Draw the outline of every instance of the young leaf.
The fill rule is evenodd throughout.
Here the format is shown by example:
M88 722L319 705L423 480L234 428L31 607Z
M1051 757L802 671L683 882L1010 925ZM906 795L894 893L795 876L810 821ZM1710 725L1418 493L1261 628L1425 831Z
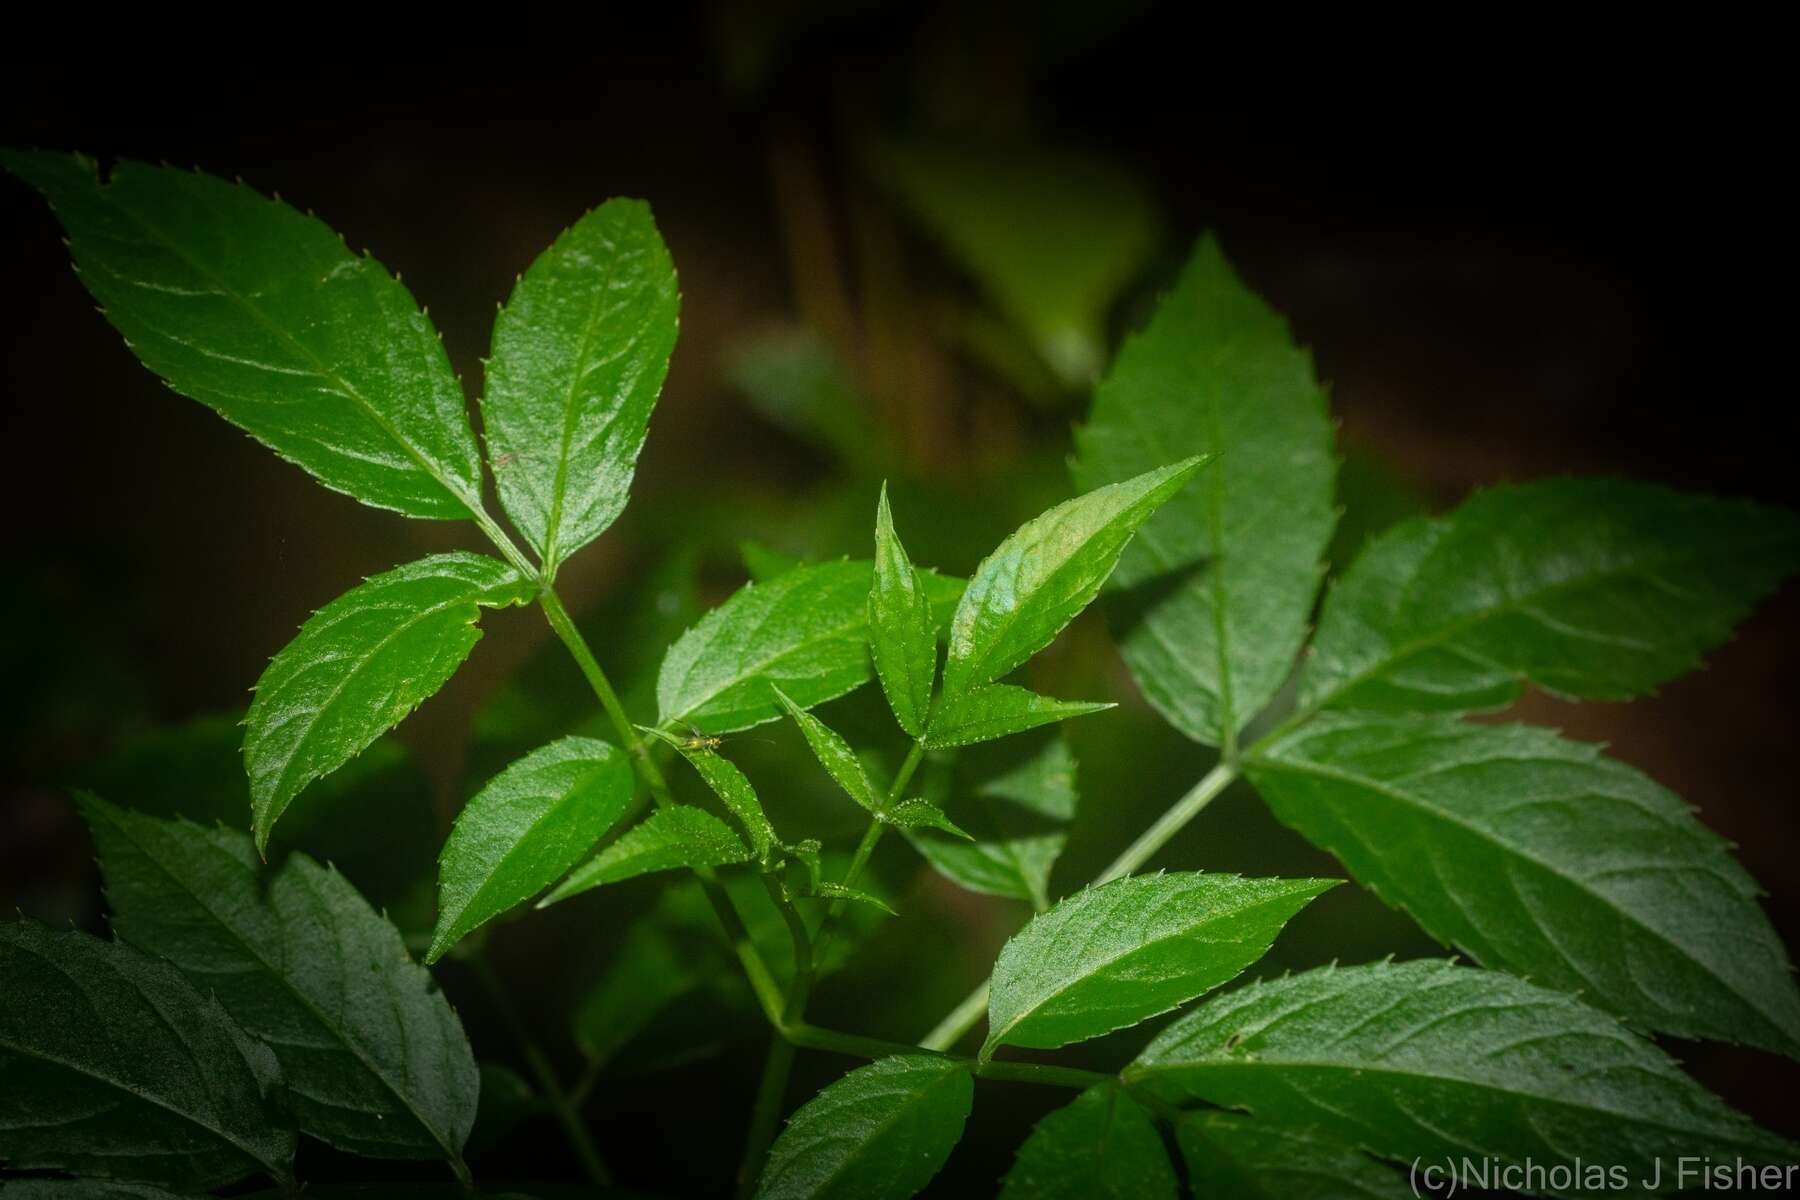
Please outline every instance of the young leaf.
M1076 717L1110 709L1115 705L1107 702L1064 701L1040 695L1012 684L986 684L962 693L954 699L946 695L933 713L926 736L926 744L933 749L943 749L993 740Z
M875 667L887 700L900 726L915 739L923 736L930 708L937 663L937 637L931 609L918 575L893 528L885 483L880 494L876 524L873 584L869 596L870 646Z
M757 861L766 863L779 840L753 787L737 766L705 746L652 729L645 729L646 733L674 747L692 766L750 837L752 850Z
M869 812L879 813L886 799L869 779L853 750L843 738L817 718L799 707L780 687L770 684L776 699L799 727L815 756L835 782L859 805Z
M527 602L531 588L507 564L481 555L458 552L435 555L375 576L316 612L263 673L245 724L244 763L251 782L253 823L259 853L265 851L271 830L285 808L311 780L335 770L400 721L448 680L481 636L475 626L480 609Z
M285 1102L280 1068L267 1047L245 1035L211 997L204 997L172 967L124 945L74 931L58 933L26 920L0 924L0 1145L0 1160L14 1170L62 1170L205 1191L260 1172L290 1183L296 1136Z
M1465 710L1503 705L1517 696L1527 681L1565 697L1619 700L1643 694L1694 667L1761 599L1800 565L1800 517L1789 511L1678 493L1652 485L1597 479L1542 481L1481 491L1444 519L1410 519L1369 543L1328 598L1301 685L1302 706L1395 710Z
M1206 460L1189 458L1092 491L1054 507L1020 527L980 564L963 594L952 621L939 709L953 709L968 693L1009 673L1045 646L1096 596L1133 534L1163 504L1179 492Z
M249 839L240 832L148 817L83 794L78 800L97 847L118 938L169 961L215 996L250 1033L267 1041L281 1061L302 1131L351 1153L386 1158L442 1157L456 1162L477 1108L478 1071L457 1015L425 971L410 959L397 929L372 909L341 875L301 854L291 854L272 875L261 872Z
M973 841L972 836L958 826L938 807L922 799L910 799L897 804L882 814L882 819L903 830L914 831L927 828L939 830L967 841Z
M1148 1114L1115 1082L1091 1086L1071 1103L1050 1113L1034 1127L1004 1180L999 1200L1175 1200L1179 1186L1162 1140Z
M95 161L79 155L8 151L0 163L45 194L65 228L80 277L141 361L182 394L199 401L320 481L369 504L425 518L467 518L480 510L481 468L461 389L434 329L406 289L371 257L354 255L327 225L241 185L189 171L120 161L102 184Z
M1311 1129L1292 1127L1216 1111L1185 1112L1175 1124L1176 1139L1186 1166L1191 1190L1196 1197L1225 1196L1264 1200L1408 1200L1413 1194L1398 1174L1349 1145L1333 1141Z
M1756 884L1732 859L1725 843L1695 820L1680 800L1640 773L1550 731L1523 725L1475 725L1447 716L1356 717L1325 714L1259 752L1249 774L1277 817L1340 858L1355 876L1446 943L1461 947L1484 963L1571 992L1656 1030L1688 1037L1741 1041L1794 1056L1800 1050L1800 1000L1784 948L1758 906Z
M894 915L895 910L883 900L865 891L828 881L821 881L807 894L815 898L852 901L868 905L890 915Z
M1071 896L1039 915L1003 947L995 966L989 1003L989 1032L981 1053L984 1060L1003 1044L1049 1049L1111 1032L1165 1012L1231 979L1263 956L1285 923L1336 880L1245 879L1234 875L1185 872L1117 879Z
M435 961L474 929L555 882L625 815L634 793L634 775L623 753L607 742L570 736L545 746L510 765L473 796L460 814L444 848L440 866L438 920L426 962Z
M1261 1121L1317 1129L1328 1138L1396 1159L1462 1157L1478 1147L1480 1156L1512 1163L1568 1164L1574 1159L1623 1167L1633 1181L1653 1179L1661 1164L1686 1156L1761 1165L1795 1160L1800 1147L1763 1131L1681 1073L1673 1061L1608 1015L1565 994L1541 989L1504 974L1426 960L1318 970L1244 987L1211 1000L1166 1029L1125 1073L1127 1083L1165 1096L1248 1110Z
M939 1056L905 1055L881 1059L853 1071L827 1087L795 1112L771 1148L756 1194L759 1200L907 1200L924 1187L941 1167L960 1138L972 1103L973 1085L966 1063Z
M915 833L910 840L941 874L973 891L1027 901L1040 911L1049 907L1048 888L1051 870L1063 847L1078 804L1075 761L1065 740L1059 736L1045 740L1021 760L1011 747L964 753L951 773L926 770L926 788L946 793L967 791L967 799L940 802L974 838L972 843Z
M684 867L705 867L748 861L750 854L731 829L706 812L688 805L657 810L573 873L537 907L542 908L604 884L617 882L648 873Z
M778 685L805 709L851 691L868 680L873 672L868 647L868 606L873 566L867 561L838 561L798 567L769 581L745 586L683 634L665 654L658 680L659 725L687 720L712 733L730 732L778 718L782 712L768 685ZM935 612L940 614L956 603L962 582L921 571L920 579Z
M679 298L674 267L647 205L639 200L613 199L586 214L535 260L496 319L482 410L488 452L500 501L521 533L541 554L547 576L564 559L604 531L623 511L653 406L662 387L677 334Z
M1283 320L1243 285L1211 237L1199 243L1177 283L1145 330L1127 340L1095 396L1088 424L1076 432L1076 486L1093 488L1188 454L1218 454L1219 462L1145 526L1122 560L1112 582L1117 594L1107 608L1126 663L1150 702L1181 732L1206 744L1226 744L1274 697L1302 645L1334 523L1332 434L1323 390L1315 379L1309 355L1294 346Z

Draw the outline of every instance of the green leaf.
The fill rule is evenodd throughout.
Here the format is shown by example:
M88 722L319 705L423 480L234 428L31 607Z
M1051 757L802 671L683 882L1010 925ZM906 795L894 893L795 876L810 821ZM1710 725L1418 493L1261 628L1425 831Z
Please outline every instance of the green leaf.
M977 892L1028 901L1041 911L1049 907L1048 888L1051 871L1061 852L1078 805L1075 760L1065 740L1059 735L1028 749L1014 743L962 752L952 772L926 770L926 788L946 794L939 802L975 840L971 843L916 833L910 840L938 871L961 886Z
M912 831L929 828L944 832L967 841L974 841L973 837L958 826L938 807L922 799L910 799L897 804L880 815L881 819L903 830Z
M294 1125L284 1103L282 1073L269 1049L245 1035L212 997L204 997L172 967L118 942L107 942L77 931L55 932L28 920L0 924L0 1145L0 1160L14 1170L67 1170L191 1190L210 1190L258 1173L289 1180L295 1148Z
M937 635L932 613L921 581L894 529L885 482L880 495L875 534L874 578L868 601L871 653L881 685L898 723L913 739L923 737L930 709L937 662Z
M1335 716L1328 713L1259 752L1248 772L1278 818L1339 857L1356 877L1443 942L1461 947L1485 964L1573 993L1653 1029L1688 1037L1741 1041L1794 1056L1800 1049L1800 998L1783 945L1757 905L1757 885L1731 858L1726 843L1697 822L1682 801L1635 770L1547 730L1521 725L1476 725L1445 716Z
M500 501L518 529L541 554L547 576L564 559L607 529L624 509L650 416L665 378L678 331L679 298L675 269L646 203L614 198L583 216L534 261L495 320L482 412L488 453Z
M1195 1197L1244 1197L1250 1200L1405 1200L1413 1195L1399 1175L1353 1147L1332 1140L1311 1129L1291 1127L1215 1111L1186 1112L1175 1124L1176 1139L1186 1165L1190 1188Z
M880 813L886 799L869 779L854 751L843 738L817 718L803 709L778 686L771 684L771 690L777 700L799 727L814 755L832 778L856 803L871 813Z
M149 1185L90 1179L16 1179L0 1182L0 1196L7 1200L181 1200L182 1194Z
M1071 1103L1050 1113L1034 1127L1004 1180L999 1200L1174 1200L1179 1185L1160 1136L1148 1114L1115 1082L1091 1086Z
M656 687L661 726L687 721L711 733L731 732L778 718L782 711L768 687L773 682L805 709L840 696L867 682L873 673L868 647L868 605L873 569L868 561L840 561L800 566L767 582L748 584L689 629L667 650ZM957 602L962 582L923 571L919 574L935 613L941 613Z
M118 938L167 960L211 992L250 1033L268 1042L281 1062L301 1130L350 1153L386 1158L459 1157L477 1108L478 1072L458 1018L427 972L410 959L398 931L369 905L341 875L301 854L292 854L272 873L261 872L248 836L234 831L148 817L85 795L78 800L97 847Z
M1180 491L1206 460L1189 458L1095 490L1058 505L1024 524L980 564L963 594L952 621L939 709L953 710L968 692L1008 674L1048 644L1097 594L1134 533L1163 504Z
M749 835L755 859L765 863L779 840L752 785L735 765L696 739L675 737L658 730L646 729L646 733L674 747L691 765Z
M894 915L895 910L882 899L862 890L829 881L821 881L816 886L812 886L807 895L814 898L851 901L871 906L890 915Z
M1108 610L1125 662L1152 705L1183 734L1210 745L1229 744L1283 684L1302 645L1334 525L1332 433L1323 390L1315 379L1309 355L1294 346L1283 320L1241 282L1211 238L1202 240L1147 328L1128 339L1096 393L1088 424L1076 432L1076 485L1090 489L1188 454L1218 455L1217 465L1147 524L1121 561Z
M1409 519L1369 543L1328 598L1301 685L1302 706L1390 710L1466 710L1503 705L1519 695L1527 681L1566 697L1619 700L1641 695L1697 666L1702 654L1723 642L1754 605L1800 565L1800 515L1747 503L1683 495L1660 487L1610 480L1548 480L1481 491L1444 519Z
M940 1169L961 1136L972 1103L973 1085L966 1064L940 1056L902 1055L878 1060L853 1071L824 1089L794 1113L772 1147L756 1193L759 1200L906 1200L923 1188Z
M1049 1049L1127 1027L1173 1008L1233 978L1264 955L1285 923L1336 880L1249 879L1227 874L1184 872L1121 878L1077 893L1037 916L1004 946L994 968L989 1005L989 1032L981 1053L984 1060L1003 1044Z
M1043 696L1023 688L1007 684L987 684L963 693L954 700L946 699L933 715L925 743L933 749L944 749L998 739L1046 725L1116 707L1110 702L1065 701Z
M1608 1015L1562 993L1541 989L1504 974L1428 960L1319 970L1245 987L1213 999L1167 1028L1125 1073L1126 1082L1170 1098L1249 1110L1260 1120L1299 1127L1316 1126L1325 1137L1406 1162L1421 1155L1443 1161L1471 1154L1511 1163L1570 1164L1574 1159L1623 1167L1635 1183L1683 1156L1759 1164L1794 1161L1800 1147L1757 1128L1680 1072L1673 1061Z
M873 159L874 171L1028 340L1068 388L1086 387L1101 366L1108 313L1123 290L1146 265L1160 238L1160 216L1143 182L1109 159L1066 148L899 143L878 148Z
M139 359L180 393L204 404L328 486L372 505L426 518L467 518L481 510L481 466L462 391L432 325L405 288L372 258L353 254L327 225L246 187L194 172L120 161L103 185L93 160L77 155L5 152L0 164L45 194L66 230L79 275Z
M679 806L655 811L571 875L537 907L542 908L604 884L622 881L647 873L685 867L696 868L748 861L750 854L730 828L700 808Z
M465 806L444 846L440 865L438 919L426 961L432 963L475 929L558 880L624 816L631 803L636 779L623 753L607 742L570 736L551 743L512 764L484 786Z
M507 564L481 555L458 552L432 556L371 578L314 614L262 675L245 724L244 763L251 781L253 822L259 852L266 850L270 830L287 806L310 781L341 766L399 722L450 678L481 636L475 626L480 609L527 602L531 588Z

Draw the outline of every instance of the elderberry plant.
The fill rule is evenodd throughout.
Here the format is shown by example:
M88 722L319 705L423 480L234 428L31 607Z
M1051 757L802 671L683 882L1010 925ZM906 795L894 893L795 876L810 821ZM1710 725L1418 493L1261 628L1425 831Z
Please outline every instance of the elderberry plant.
M745 1196L905 1198L926 1187L956 1147L981 1080L1071 1089L1025 1141L999 1189L1007 1197L1407 1196L1403 1163L1459 1157L1620 1170L1637 1186L1675 1185L1664 1164L1684 1157L1783 1169L1800 1155L1683 1074L1652 1037L1715 1039L1800 1056L1800 996L1752 881L1679 799L1633 768L1543 727L1466 720L1536 687L1566 698L1631 699L1693 668L1800 560L1794 514L1615 480L1552 480L1493 488L1372 539L1319 603L1335 510L1333 429L1309 360L1208 239L1106 374L1074 446L1076 496L1021 526L962 580L914 565L883 490L868 560L757 563L757 577L667 647L649 711L629 711L556 593L557 570L620 516L677 336L677 276L646 205L614 199L580 218L529 268L496 318L476 437L437 333L400 282L308 214L206 174L47 153L7 153L4 164L51 201L82 279L143 364L332 489L411 517L473 521L494 553L439 553L370 578L319 609L261 675L241 738L250 834L136 811L132 795L77 795L106 880L111 939L16 920L0 926L0 1154L7 1196L162 1196L227 1188L257 1176L292 1191L300 1135L368 1158L443 1159L461 1184L483 1079L458 1017L392 923L335 870L297 852L264 861L283 816L444 685L476 644L484 610L536 605L591 686L612 736L551 740L502 768L469 799L442 848L427 965L466 950L497 917L653 872L687 873L630 931L578 1028L598 1062L697 969L658 938L704 921L773 1034L738 1179ZM1067 743L1037 739L1006 773L969 788L955 773L964 750L1111 707L1048 697L1007 680L1101 594L1126 665L1152 707L1220 761L1088 886L1056 899L1049 880L1076 803ZM890 828L951 881L1037 910L1000 952L988 982L911 1045L812 1024L807 1010L821 973L841 965L854 911L889 907L864 874ZM1288 921L1337 881L1141 869L1238 777L1360 882L1470 959L1332 965L1219 991L1262 958ZM792 721L824 774L867 818L853 851L784 833L776 780L747 778L724 735ZM874 679L909 750L890 774L812 712ZM1030 1056L1133 1027L1207 996L1108 1074ZM870 1060L785 1114L788 1075L801 1049ZM605 1182L604 1139L559 1092L559 1115L595 1181ZM1592 1180L1540 1172L1526 1186L1576 1194ZM693 772L705 803L678 799L675 772Z

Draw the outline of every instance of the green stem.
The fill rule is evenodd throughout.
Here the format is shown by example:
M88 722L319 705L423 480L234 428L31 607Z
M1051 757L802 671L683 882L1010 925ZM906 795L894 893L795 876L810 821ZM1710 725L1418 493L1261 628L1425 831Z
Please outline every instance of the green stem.
M620 699L551 585L546 583L540 587L539 602L552 629L565 644L595 694L638 773L660 808L675 805L666 781L624 709ZM731 946L771 1024L780 1026L784 1003L780 988L756 947L715 872L708 867L694 870Z
M1231 762L1220 762L1093 880L1095 885L1131 874L1151 858L1237 778L1239 769ZM986 1009L991 983L985 980L937 1025L920 1043L926 1049L943 1051L953 1046L980 1020Z
M1068 1087L1083 1089L1114 1078L1103 1073L1046 1064L1006 1061L981 1062L936 1050L923 1050L918 1046L818 1028L801 1023L790 1026L785 1031L787 1039L801 1047L872 1059L901 1055L926 1053L968 1063L973 1073L980 1078Z
M514 542L499 526L483 507L478 504L471 506L472 516L478 526L508 561L528 580L541 581L544 577L543 573L527 559Z
M737 1176L737 1195L740 1200L751 1200L781 1117L782 1107L796 1053L796 1045L778 1030L773 1036L765 1063Z
M854 853L843 880L846 889L855 886L885 832L886 823L878 815L867 827ZM901 765L887 793L883 807L883 812L896 803L922 760L925 748L923 741L915 741ZM824 952L847 905L848 901L840 897L830 905L822 922L815 949L815 962L822 962Z
M575 1108L562 1088L554 1069L527 1031L509 995L487 961L484 950L479 950L464 960L486 992L505 1025L519 1046L527 1064L563 1129L590 1183L602 1187L612 1186L613 1179ZM472 1179L460 1157L451 1164L465 1188L472 1189Z

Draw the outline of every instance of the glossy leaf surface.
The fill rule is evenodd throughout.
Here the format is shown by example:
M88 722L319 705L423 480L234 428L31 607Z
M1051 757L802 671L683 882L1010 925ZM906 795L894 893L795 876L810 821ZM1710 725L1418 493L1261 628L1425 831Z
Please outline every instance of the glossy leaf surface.
M663 726L686 720L711 733L729 732L778 718L783 713L768 686L775 683L805 709L842 695L868 681L874 672L868 648L868 605L873 569L868 561L839 561L798 567L768 581L745 586L683 634L666 652L658 678L657 699ZM961 593L962 582L921 571L920 579L936 613L946 613Z
M1245 987L1211 1000L1166 1029L1125 1073L1127 1080L1168 1097L1244 1109L1260 1120L1316 1129L1335 1140L1407 1162L1418 1156L1458 1159L1472 1151L1505 1162L1571 1163L1574 1158L1623 1167L1634 1181L1654 1178L1658 1163L1694 1156L1758 1164L1793 1161L1800 1148L1754 1126L1690 1079L1659 1049L1630 1033L1617 1019L1562 993L1540 989L1506 974L1424 960L1345 968L1325 968Z
M245 1035L213 998L201 994L174 967L117 942L19 920L0 923L0 1125L0 1159L11 1169L65 1170L189 1189L211 1189L257 1174L288 1178L295 1150L294 1123L284 1101L280 1068L267 1047Z
M900 726L915 739L923 736L929 715L937 664L937 638L931 608L921 581L893 527L885 484L880 495L876 524L873 583L869 596L870 649L883 691Z
M703 810L685 805L657 810L570 875L539 907L544 907L596 887L648 873L685 867L704 867L747 861L750 853L727 826Z
M1003 947L993 971L984 1057L1003 1044L1049 1049L1124 1028L1171 1009L1232 978L1263 956L1286 922L1335 881L1321 880L1249 879L1231 875L1185 872L1121 878L1077 893L1036 917Z
M1599 479L1558 479L1488 489L1442 519L1409 519L1368 544L1329 596L1301 683L1303 706L1391 710L1467 710L1507 704L1530 682L1562 696L1616 700L1641 695L1697 666L1703 653L1722 643L1751 607L1800 565L1800 515L1743 502L1684 495L1658 486Z
M800 706L778 687L772 687L776 699L800 729L809 747L825 770L846 794L860 806L871 813L879 812L884 807L885 797L869 779L859 759L844 738Z
M478 609L526 602L531 589L508 565L486 556L459 552L436 555L371 578L315 613L263 673L245 724L244 761L251 782L253 825L260 851L281 813L310 781L337 768L394 726L447 681L479 639Z
M477 1106L478 1072L458 1017L427 972L412 961L396 928L370 906L339 873L295 852L270 874L260 868L249 838L232 830L150 818L86 795L80 804L96 843L118 938L171 962L213 995L251 1034L266 1041L280 1060L302 1131L349 1152L380 1158L457 1158L472 1126Z
M680 299L674 267L646 203L616 198L587 213L555 241L529 268L496 318L482 410L487 449L502 507L544 559L547 571L609 527L625 507L636 463L676 340Z
M608 742L569 736L545 746L507 767L472 797L459 815L440 859L438 917L427 962L435 961L470 932L557 881L627 813L636 780L624 753Z
M1522 725L1478 725L1443 716L1405 717L1322 716L1260 752L1249 774L1277 817L1340 858L1360 881L1411 914L1440 941L1462 948L1486 965L1581 995L1646 1027L1683 1036L1746 1042L1792 1055L1800 1048L1800 999L1783 946L1758 906L1756 883L1732 860L1725 842L1698 823L1682 801L1637 771L1545 729Z
M1128 338L1097 391L1087 424L1077 431L1074 476L1079 487L1095 488L1190 454L1218 455L1218 461L1143 528L1114 575L1109 615L1127 664L1149 701L1182 733L1213 746L1228 741L1275 696L1301 649L1335 520L1332 434L1323 390L1315 379L1309 354L1295 347L1283 320L1243 284L1212 238L1203 239L1146 329Z
M975 688L939 706L933 715L925 744L935 749L944 749L999 739L1046 725L1112 708L1113 704L1105 702L1066 701L1044 696L1014 685L995 683Z
M960 600L951 625L939 707L951 710L971 691L1006 675L1048 644L1097 594L1136 530L1187 483L1205 462L1199 458L1188 458L1094 490L1052 508L1021 526L978 566Z
M758 861L766 861L778 840L755 789L737 766L707 746L690 737L676 737L654 730L647 730L649 735L677 749L749 836L752 850Z
M880 1059L853 1071L820 1092L793 1114L771 1149L756 1194L762 1200L818 1200L906 1200L924 1187L941 1167L960 1138L972 1103L973 1086L966 1065L939 1056L907 1055Z
M139 359L180 393L198 400L328 486L376 506L426 518L466 518L480 509L481 467L462 392L434 328L405 288L374 259L353 253L325 223L243 186L191 171L120 161L102 183L95 161L77 155L7 152L0 162L45 194L69 234L71 251L83 281Z

